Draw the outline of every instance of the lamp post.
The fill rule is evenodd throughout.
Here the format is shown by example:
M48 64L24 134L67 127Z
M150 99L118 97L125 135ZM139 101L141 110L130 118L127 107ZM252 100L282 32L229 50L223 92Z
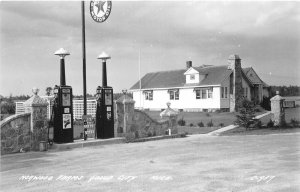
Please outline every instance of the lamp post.
M104 52L103 52L98 56L99 57L97 58L102 60L102 87L107 87L107 80L106 65L106 60L111 59L111 57L107 54Z
M60 56L60 84L61 86L66 85L65 74L65 64L64 60L65 56L70 55L70 53L64 49L62 48L61 48L55 52L54 55L56 55Z

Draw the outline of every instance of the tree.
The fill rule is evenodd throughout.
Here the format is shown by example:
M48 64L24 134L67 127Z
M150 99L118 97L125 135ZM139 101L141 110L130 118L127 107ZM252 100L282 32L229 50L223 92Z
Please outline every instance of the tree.
M45 91L46 91L46 95L49 96L50 96L52 91L52 87L47 87Z
M253 123L255 123L254 119L255 115L255 104L247 99L245 98L241 100L238 106L238 110L239 112L236 116L237 119L236 119L235 123L239 124L238 125L246 128L247 131Z

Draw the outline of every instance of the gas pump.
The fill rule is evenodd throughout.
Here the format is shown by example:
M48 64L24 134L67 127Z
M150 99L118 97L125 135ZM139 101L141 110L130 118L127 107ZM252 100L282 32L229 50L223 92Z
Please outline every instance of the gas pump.
M57 143L64 143L73 142L73 116L72 95L72 90L71 86L67 86L66 85L62 86L55 86L54 90L55 96L53 108L54 117L53 118L54 130L54 134L53 141Z
M72 87L67 85L66 86L65 73L65 68L64 57L68 55L70 55L71 54L62 48L58 50L53 54L60 56L60 86L55 85L54 89L54 93L55 99L54 97L53 114L53 125L54 129L53 134L53 141L57 143L66 143L73 142L73 104L72 100L73 98L72 91Z
M97 91L97 98L96 119L96 130L95 135L96 133L96 138L100 138L103 139L110 138L114 137L114 121L113 100L113 91L112 87L102 87L98 86Z
M95 130L96 138L107 139L105 138L110 138L114 137L114 121L113 100L113 88L108 86L107 85L106 64L106 60L112 58L104 52L97 57L102 60L102 87L98 86L97 89L97 98L96 119L96 128Z

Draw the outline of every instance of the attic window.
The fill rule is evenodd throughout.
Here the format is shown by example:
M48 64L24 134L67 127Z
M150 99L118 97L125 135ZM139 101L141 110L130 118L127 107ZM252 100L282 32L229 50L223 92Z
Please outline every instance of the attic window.
M253 77L253 75L254 74L250 73L250 77Z
M195 75L190 75L190 80L195 80Z

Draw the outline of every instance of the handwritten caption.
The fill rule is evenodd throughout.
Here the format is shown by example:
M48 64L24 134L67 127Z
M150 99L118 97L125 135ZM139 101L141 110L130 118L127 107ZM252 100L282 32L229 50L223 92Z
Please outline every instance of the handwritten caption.
M266 176L253 176L249 178L249 180L254 181L256 181L258 183L268 183L276 177L277 176L272 176L268 175Z
M21 181L33 182L36 181L63 181L67 182L72 181L85 181L89 183L92 182L106 182L113 181L126 182L130 182L137 179L139 177L137 176L124 175L116 176L97 176L99 175L87 177L85 176L76 176L66 175L62 175L56 176L58 177L43 175L45 176L37 175L23 175L19 177L20 182ZM154 181L169 181L173 180L173 176L155 175L157 176L151 176L147 178Z

